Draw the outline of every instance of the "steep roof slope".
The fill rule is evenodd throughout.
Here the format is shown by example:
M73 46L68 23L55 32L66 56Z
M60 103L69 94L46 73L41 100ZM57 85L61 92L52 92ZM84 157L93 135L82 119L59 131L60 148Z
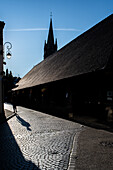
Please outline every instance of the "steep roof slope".
M75 39L58 51L52 55L45 59L45 60L38 64L32 69L22 78L18 84L18 87L14 90L17 90L42 84L54 81L79 75L87 73L98 70L104 69L106 66L108 62L111 52L113 48L113 14L108 17Z

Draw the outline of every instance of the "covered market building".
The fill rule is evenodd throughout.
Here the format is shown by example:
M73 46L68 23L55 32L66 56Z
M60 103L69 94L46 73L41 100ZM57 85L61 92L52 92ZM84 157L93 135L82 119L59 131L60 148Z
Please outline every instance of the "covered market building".
M113 47L113 14L112 14L73 40L65 46L59 50L55 52L46 58L41 62L35 66L20 80L15 89L13 89L17 95L18 104L23 106L37 109L45 111L50 111L54 110L55 114L61 114L67 116L72 112L72 116L79 114L89 114L103 119L106 115L105 110L107 106L112 106L113 102Z

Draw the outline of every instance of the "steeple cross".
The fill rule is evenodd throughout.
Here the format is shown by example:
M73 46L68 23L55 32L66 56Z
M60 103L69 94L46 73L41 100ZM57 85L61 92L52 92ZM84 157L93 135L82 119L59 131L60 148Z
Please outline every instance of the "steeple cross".
M50 12L50 18L52 18L52 12Z

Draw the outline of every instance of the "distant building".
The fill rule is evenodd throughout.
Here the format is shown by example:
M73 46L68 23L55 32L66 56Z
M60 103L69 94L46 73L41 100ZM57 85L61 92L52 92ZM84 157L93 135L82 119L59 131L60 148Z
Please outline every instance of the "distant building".
M52 54L57 51L57 39L56 39L54 44L54 40L53 30L52 23L52 17L50 20L49 34L48 35L47 44L45 39L44 50L44 59L45 59Z
M21 78L19 77L15 77L13 76L11 71L9 72L7 68L5 73L4 71L3 82L3 92L4 96L3 94L4 102L10 102L11 97L11 93L13 87L14 89L16 87L16 83L18 83Z
M90 29L81 35L76 38L68 44L61 49L51 55L47 57L47 59L38 64L25 75L18 83L18 87L14 89L17 92L19 104L29 107L45 110L50 110L54 109L54 111L59 110L57 113L60 114L63 112L65 116L71 115L82 114L89 114L97 117L102 119L106 118L105 109L108 106L113 106L113 51L113 14L108 17L94 26Z

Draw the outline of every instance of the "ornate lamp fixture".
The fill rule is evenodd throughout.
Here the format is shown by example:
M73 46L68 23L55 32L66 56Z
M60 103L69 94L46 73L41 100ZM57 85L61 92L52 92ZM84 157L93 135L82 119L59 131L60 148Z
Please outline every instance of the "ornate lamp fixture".
M6 48L7 48L6 55L8 59L10 59L12 55L11 51L9 50L12 48L12 44L9 42L5 42L4 44L4 48L6 44L7 45Z

